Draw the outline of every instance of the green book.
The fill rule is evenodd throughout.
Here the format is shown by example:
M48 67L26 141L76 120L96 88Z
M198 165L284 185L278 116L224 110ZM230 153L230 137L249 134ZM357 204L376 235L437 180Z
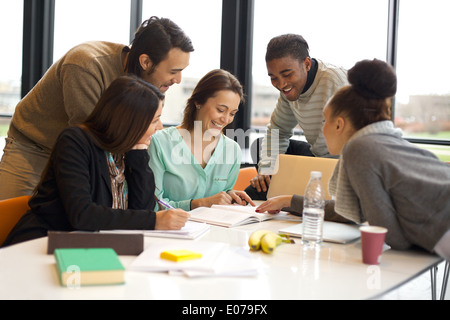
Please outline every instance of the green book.
M73 287L84 285L121 284L125 282L124 274L125 270L116 253L112 248L63 248L63 249L54 249L54 253L58 274L62 286Z

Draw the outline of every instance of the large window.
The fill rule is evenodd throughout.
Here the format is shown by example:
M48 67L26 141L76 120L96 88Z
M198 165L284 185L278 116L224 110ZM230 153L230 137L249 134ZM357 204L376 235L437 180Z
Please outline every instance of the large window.
M336 65L351 68L358 60L375 58L386 60L388 14L388 0L339 0L325 0L305 1L279 0L275 3L271 0L256 0L254 19L253 76L252 126L265 126L274 108L279 94L277 90L272 87L267 72L265 61L266 46L272 37L287 33L294 33L302 35L308 43L311 57Z
M130 41L130 1L118 0L55 0L54 48L53 61L55 61L62 57L68 50L82 42L96 40L120 43L128 45Z
M169 2L154 0L143 0L143 21L153 16L168 18L177 24L191 38L195 51L190 54L190 65L183 71L181 84L172 86L167 92L164 110L162 116L162 121L166 124L179 124L182 118L182 114L187 100L192 92L199 79L209 71L220 67L220 51L222 12L222 0L174 0Z
M20 99L21 87L22 65L22 47L23 13L23 1L0 1L0 30L2 30L0 34L0 40L2 44L2 49L0 53L0 114L5 115L12 115L15 107ZM0 136L6 135L7 124L0 122Z
M409 0L400 2L397 63L398 91L396 98L395 117L396 125L402 128L406 136L412 138L446 140L450 140L450 84L448 80L450 72L450 45L447 39L447 32L450 28L450 21L448 17L450 10L450 2L446 0L431 0L427 1ZM450 147L437 147L432 147L445 161L450 161Z
M267 44L272 37L285 33L299 33L309 42L311 56L329 63L349 68L358 60L376 58L385 60L387 51L389 3L399 4L396 0L311 0L254 0L253 52L252 65L242 72L252 74L251 120L251 127L265 127L274 108L279 94L271 85L264 60ZM72 47L85 41L101 40L130 44L130 24L138 23L154 15L169 18L179 25L192 40L195 50L191 55L190 64L183 73L182 84L173 86L167 93L163 122L168 125L178 124L181 120L185 103L199 79L209 70L220 67L221 47L222 5L226 8L225 14L233 13L242 3L225 0L173 0L169 2L154 0L55 0L54 41L52 61L56 61ZM444 144L431 147L443 160L450 161L450 87L446 78L450 71L450 47L447 43L445 31L450 29L450 23L446 16L450 10L450 2L446 0L404 0L399 5L399 16L396 65L398 78L398 91L395 101L395 124L402 128L408 138ZM23 26L24 2L15 0L0 1L0 39L4 45L0 57L0 115L12 115L15 107L20 98L22 80L26 88L36 82L34 77L22 72L22 43L46 41L38 38L28 39L23 36ZM143 9L140 21L130 21L132 4L134 9ZM34 64L47 66L48 57L32 56ZM9 118L4 122L0 116L0 137L6 134ZM246 53L238 52L231 55L236 60ZM45 3L36 1L38 9L42 9ZM236 31L242 32L239 25Z

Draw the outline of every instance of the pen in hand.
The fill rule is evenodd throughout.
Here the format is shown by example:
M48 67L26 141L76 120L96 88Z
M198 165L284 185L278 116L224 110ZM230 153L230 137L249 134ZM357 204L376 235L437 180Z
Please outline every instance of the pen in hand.
M162 200L158 199L158 203L165 207L167 209L174 209L171 205L167 203Z
M169 211L160 211L156 212L157 217L155 225L155 229L166 230L179 230L184 227L186 223L189 219L190 214L181 209L176 209L169 204L162 200L158 199L157 198L157 202Z

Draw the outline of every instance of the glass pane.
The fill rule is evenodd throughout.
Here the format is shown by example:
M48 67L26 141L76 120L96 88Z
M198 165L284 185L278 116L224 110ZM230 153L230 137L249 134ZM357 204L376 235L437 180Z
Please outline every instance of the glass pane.
M436 0L424 1L410 0L401 2L400 6L397 65L398 91L396 98L395 119L396 125L403 129L407 137L429 139L450 140L450 85L448 78L450 71L450 47L446 32L450 27L450 21L447 16L450 11L450 2L446 0ZM439 154L446 153L448 161L450 161L450 147L446 146Z
M56 0L55 3L54 51L53 56L53 61L57 60L73 47L81 43L88 41L108 41L128 45L130 41L130 1L118 0Z
M0 1L0 30L3 30L0 34L0 41L3 45L0 54L0 114L5 115L12 115L16 105L20 99L21 90L22 60L23 6L23 1L12 0L10 1ZM9 120L0 122L0 136L6 136Z
M302 35L308 43L311 57L336 65L350 68L359 60L376 58L386 60L388 9L388 0L368 0L364 1L356 0L343 0L339 1L331 0L300 1L296 0L278 0L275 6L273 0L256 0L255 5L253 63L252 126L266 126L277 101L279 93L271 84L267 72L265 60L266 47L271 38L286 33L294 33Z
M163 123L167 125L178 124L181 122L183 112L186 102L198 81L208 72L213 69L220 68L221 31L222 17L222 0L173 0L168 2L153 0L143 0L143 21L153 16L168 18L178 25L190 38L192 41L195 51L191 53L189 66L183 71L181 84L173 86L166 92L165 105L162 117Z

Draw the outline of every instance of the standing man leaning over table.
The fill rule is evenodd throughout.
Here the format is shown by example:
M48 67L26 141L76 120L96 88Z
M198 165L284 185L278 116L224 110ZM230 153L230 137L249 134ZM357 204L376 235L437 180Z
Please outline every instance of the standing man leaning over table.
M61 131L70 125L81 123L90 114L101 95L113 80L128 73L136 75L159 88L162 93L166 92L173 83L180 83L182 71L188 66L190 54L194 49L188 36L170 19L152 17L143 22L135 34L135 38L130 46L100 41L83 43L71 49L51 67L36 85L18 104L11 122L0 166L0 200L25 195L31 195L38 183L56 139Z
M321 157L330 156L322 132L322 125L323 119L322 112L328 100L338 89L347 84L346 70L310 57L308 44L302 36L294 34L286 34L272 38L268 45L265 59L268 72L273 86L280 91L280 96L267 128L267 132L262 142L261 151L261 159L258 164L259 175L251 180L251 185L244 190L254 200L265 200L268 186L270 182L270 173L273 169L278 154L290 154ZM293 130L298 124L303 131L307 142L291 140ZM271 142L278 137L280 140ZM272 147L279 147L273 151Z

